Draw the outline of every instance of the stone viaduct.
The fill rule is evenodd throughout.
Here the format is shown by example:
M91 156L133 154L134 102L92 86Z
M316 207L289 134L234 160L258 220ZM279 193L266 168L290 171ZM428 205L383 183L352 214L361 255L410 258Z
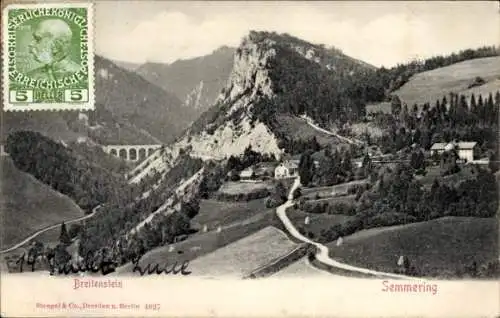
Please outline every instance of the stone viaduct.
M164 145L158 144L149 144L147 145L103 145L102 147L105 152L119 158L129 161L137 161L142 160L151 155L155 150L159 149Z

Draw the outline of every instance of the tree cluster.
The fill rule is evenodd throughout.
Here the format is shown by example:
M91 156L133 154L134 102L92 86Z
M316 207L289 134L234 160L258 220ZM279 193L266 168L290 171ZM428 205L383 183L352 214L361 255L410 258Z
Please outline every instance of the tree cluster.
M430 189L422 186L419 181L414 178L411 168L400 163L388 181L382 175L373 187L365 191L357 201L355 216L347 222L324 231L321 235L323 241L333 241L339 237L351 234L362 229L424 221L446 216L491 217L496 216L498 205L498 186L494 174L482 168L474 168L474 177L451 184L435 180ZM310 206L316 212L329 211L327 206L318 208Z
M377 114L374 119L377 124L388 128L384 135L377 140L381 147L383 152L395 152L408 147L414 144L424 149L429 149L435 142L474 141L479 144L480 153L484 154L497 148L497 137L496 130L498 126L498 117L500 106L500 92L496 91L495 98L491 92L487 98L476 97L473 93L469 99L462 95L451 94L447 97L443 96L442 100L437 100L433 107L429 104L424 104L421 108L415 105L410 110L406 104L402 105L401 110L398 111L398 107L394 107L392 114Z

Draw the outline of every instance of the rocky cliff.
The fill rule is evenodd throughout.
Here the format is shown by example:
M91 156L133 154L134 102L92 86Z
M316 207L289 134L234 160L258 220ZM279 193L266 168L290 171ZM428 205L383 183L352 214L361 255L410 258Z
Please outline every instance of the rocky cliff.
M356 99L344 84L351 82L354 76L374 70L371 66L351 58L334 49L327 49L320 45L315 45L288 35L265 32L250 32L235 51L231 71L225 86L211 107L201 115L171 147L173 149L188 149L192 155L205 158L226 158L232 155L241 155L248 146L261 153L273 154L279 158L287 149L285 140L292 138L284 129L280 119L282 115L296 117L305 114L317 121L327 118L334 120L341 117L354 118L362 113L364 105ZM199 99L199 94L192 93L191 100Z

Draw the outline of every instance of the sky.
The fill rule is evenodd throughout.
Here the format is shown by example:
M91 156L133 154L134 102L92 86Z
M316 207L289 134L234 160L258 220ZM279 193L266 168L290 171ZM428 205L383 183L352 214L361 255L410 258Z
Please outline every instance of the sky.
M95 8L95 45L97 53L112 59L140 63L148 61L170 63L179 59L186 59L208 54L223 45L237 47L245 35L251 30L285 32L313 43L336 47L346 54L374 65L388 67L415 59L449 53L468 48L500 44L500 14L499 5L497 1L449 2L379 2L343 1L321 2L268 2L244 1L204 2L144 1L97 1Z

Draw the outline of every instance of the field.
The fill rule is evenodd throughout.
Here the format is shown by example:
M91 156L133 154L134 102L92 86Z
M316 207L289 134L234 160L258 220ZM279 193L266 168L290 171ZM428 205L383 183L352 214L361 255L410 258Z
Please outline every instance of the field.
M301 210L291 208L287 210L287 215L288 217L294 225L301 233L305 233L306 236L310 236L310 232L314 238L318 237L322 230L326 230L337 224L340 224L350 219L351 217L347 215L337 214L331 214L321 213L323 214L308 213ZM306 217L309 217L309 224L305 224Z
M391 113L391 103L389 102L381 102L379 103L366 105L366 112L367 114L380 112L383 113Z
M273 260L288 253L297 246L281 231L273 227L269 226L255 233L199 258L190 263L190 269L194 275L207 276L224 276L243 277L258 268L269 263Z
M384 131L385 130L380 127L376 126L375 124L370 122L367 123L361 122L357 123L354 123L349 126L351 131L353 135L358 137L362 136L367 131L369 135L373 137L380 137L383 135ZM367 113L371 112L373 111L367 104ZM389 108L388 112L390 112L390 105Z
M410 106L416 103L420 105L427 102L434 104L437 98L441 100L443 96L447 96L449 92L464 93L474 91L486 92L485 88L494 93L495 91L500 89L500 61L500 57L489 57L469 60L433 70L417 74L411 78L408 82L395 92L402 100ZM472 83L477 76L483 78L486 82L481 89L481 85L472 90L468 90L468 86Z
M313 199L305 201L306 206L307 205L318 204L326 204L324 203L331 205L339 203L354 204L356 203L355 199L356 195L345 195L347 196L342 196L330 197L319 199Z
M0 207L2 218L2 238L0 244L0 248L6 248L28 236L32 233L47 226L59 223L63 221L83 216L84 212L71 200L67 197L51 189L31 176L16 169L9 157L1 157L1 174Z
M281 224L277 218L274 210L270 210L256 215L241 222L238 222L222 228L220 233L212 229L205 233L200 232L192 235L185 240L169 246L165 246L154 249L145 254L141 260L140 264L162 264L176 262L191 261L203 255L205 255L231 243L250 235L268 226L275 226L280 228ZM130 263L119 268L116 272L121 274L132 273L133 265Z
M344 195L348 193L349 187L364 184L368 181L364 180L357 180L349 182L340 184L332 186L307 188L302 188L302 195L312 199L316 199L319 194L319 198L331 197L335 195Z
M473 171L473 166L462 166L460 172L456 173L452 175L445 176L441 176L442 169L438 166L430 166L426 167L426 176L417 176L416 179L420 181L424 187L431 187L436 177L440 183L445 183L450 186L455 185L459 182L464 181L473 177L474 176Z
M307 261L307 256L300 259L288 266L279 271L272 276L274 278L294 278L301 277L299 278L321 277L333 277L330 273L316 268Z
M500 79L496 79L479 86L473 87L469 89L460 92L466 96L470 96L473 92L476 98L476 102L479 95L482 95L483 99L487 98L490 92L491 93L492 93L494 98L496 90L500 90Z
M196 228L202 228L205 224L210 230L218 226L226 226L238 222L240 222L260 214L274 211L274 209L269 209L265 207L264 199L259 199L257 200L253 200L246 202L231 202L212 200L201 200L199 212L192 221L192 226Z
M316 137L317 141L321 146L325 146L329 144L334 145L339 145L345 143L340 140L334 136L329 135L321 132L308 125L306 121L292 116L281 115L277 117L281 127L279 129L284 132L286 136L290 138L298 140L298 139L307 140L311 139L312 137Z
M415 75L404 85L393 93L411 108L416 103L420 106L428 101L433 107L437 99L441 100L445 95L449 101L449 92L461 94L468 97L474 92L477 100L479 94L486 98L490 92L494 95L497 90L500 90L500 57L489 57L469 60L433 70L420 73ZM387 113L391 113L391 105L389 101L367 105L366 109L367 113L380 112ZM475 77L480 77L486 82L482 85L470 88L467 87L474 82Z
M273 187L269 183L263 182L226 182L220 187L219 192L224 194L231 195L246 194L260 191L266 189L270 189Z
M499 251L498 234L498 220L491 218L446 217L430 221L411 224L364 230L344 238L343 244L337 247L333 242L329 244L331 257L349 264L381 271L394 272L398 269L397 263L399 256L405 255L422 275L429 276L451 277L455 276L457 271L463 270L463 265L469 265L475 260L478 265L497 259Z

